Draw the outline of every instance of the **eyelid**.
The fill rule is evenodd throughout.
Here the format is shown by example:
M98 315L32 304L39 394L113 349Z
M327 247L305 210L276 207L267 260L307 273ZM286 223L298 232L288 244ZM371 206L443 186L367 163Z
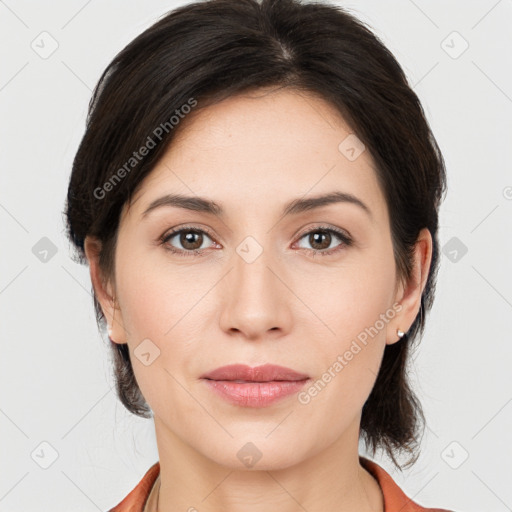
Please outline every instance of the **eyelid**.
M341 228L335 227L336 226L331 226L325 223L319 223L318 225L310 226L306 228L302 231L302 229L296 236L300 238L309 233L316 230L321 231L330 231L335 233L339 236L344 237L348 239L352 239L352 238L349 232Z

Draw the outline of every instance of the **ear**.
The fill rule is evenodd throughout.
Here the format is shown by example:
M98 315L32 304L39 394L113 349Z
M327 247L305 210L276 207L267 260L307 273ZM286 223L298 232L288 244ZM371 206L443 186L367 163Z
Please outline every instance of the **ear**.
M413 266L411 277L406 285L401 284L395 297L395 301L401 304L402 308L397 316L395 316L391 331L391 336L393 338L385 343L389 344L393 344L400 340L396 333L399 328L402 332L407 332L413 323L421 307L421 297L426 284L430 267L432 256L432 237L428 228L423 228L419 234L415 246Z
M110 336L113 341L120 344L126 343L124 330L121 313L115 291L111 283L104 278L100 269L99 260L102 244L97 238L87 236L84 242L84 250L89 264L91 280L97 299L101 306L104 315L108 324L111 328L112 332ZM117 301L114 305L114 297Z

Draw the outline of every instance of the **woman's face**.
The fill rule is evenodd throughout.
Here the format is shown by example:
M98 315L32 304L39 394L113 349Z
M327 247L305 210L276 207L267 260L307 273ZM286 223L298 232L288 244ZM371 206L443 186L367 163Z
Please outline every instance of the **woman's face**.
M410 292L398 285L386 203L376 177L371 156L332 107L319 98L284 89L278 93L237 96L185 118L184 129L143 184L130 206L122 212L116 255L115 296L119 303L111 338L119 343L128 343L137 381L154 414L159 448L182 446L221 465L234 468L249 467L247 460L255 460L257 470L289 467L337 443L357 450L361 410L375 382L385 345L397 341L396 329L408 330L416 315L422 289ZM235 402L219 395L202 375L224 365L241 364L252 367L269 363L286 367L309 377L290 394L269 402ZM202 211L198 203L164 204L145 211L156 201L168 195L199 197L214 202L223 213ZM362 203L340 200L314 203L312 199L335 194L348 194ZM113 316L107 300L101 303L109 322ZM184 232L167 236L174 229Z

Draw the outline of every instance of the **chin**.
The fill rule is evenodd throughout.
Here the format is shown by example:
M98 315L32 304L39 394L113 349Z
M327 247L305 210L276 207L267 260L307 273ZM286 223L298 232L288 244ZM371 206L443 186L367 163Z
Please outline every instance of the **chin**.
M297 443L284 444L282 439L272 439L268 438L255 436L231 439L226 442L221 442L215 451L211 452L212 444L210 440L207 451L202 454L216 463L231 470L262 471L272 471L285 469L297 465L309 455L305 450L304 441L296 437Z

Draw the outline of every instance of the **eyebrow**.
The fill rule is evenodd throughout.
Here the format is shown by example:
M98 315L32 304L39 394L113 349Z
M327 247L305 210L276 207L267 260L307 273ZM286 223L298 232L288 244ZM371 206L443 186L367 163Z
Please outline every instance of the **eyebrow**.
M373 218L371 210L365 203L355 196L347 192L335 191L334 192L307 198L298 198L287 203L283 209L282 216L298 214L307 211L324 206L337 203L347 203L356 205L361 209L371 218ZM225 213L222 207L215 201L197 196L187 196L179 194L167 194L154 200L142 214L142 220L147 217L149 213L161 207L168 206L175 207L214 215L218 217L223 217Z

